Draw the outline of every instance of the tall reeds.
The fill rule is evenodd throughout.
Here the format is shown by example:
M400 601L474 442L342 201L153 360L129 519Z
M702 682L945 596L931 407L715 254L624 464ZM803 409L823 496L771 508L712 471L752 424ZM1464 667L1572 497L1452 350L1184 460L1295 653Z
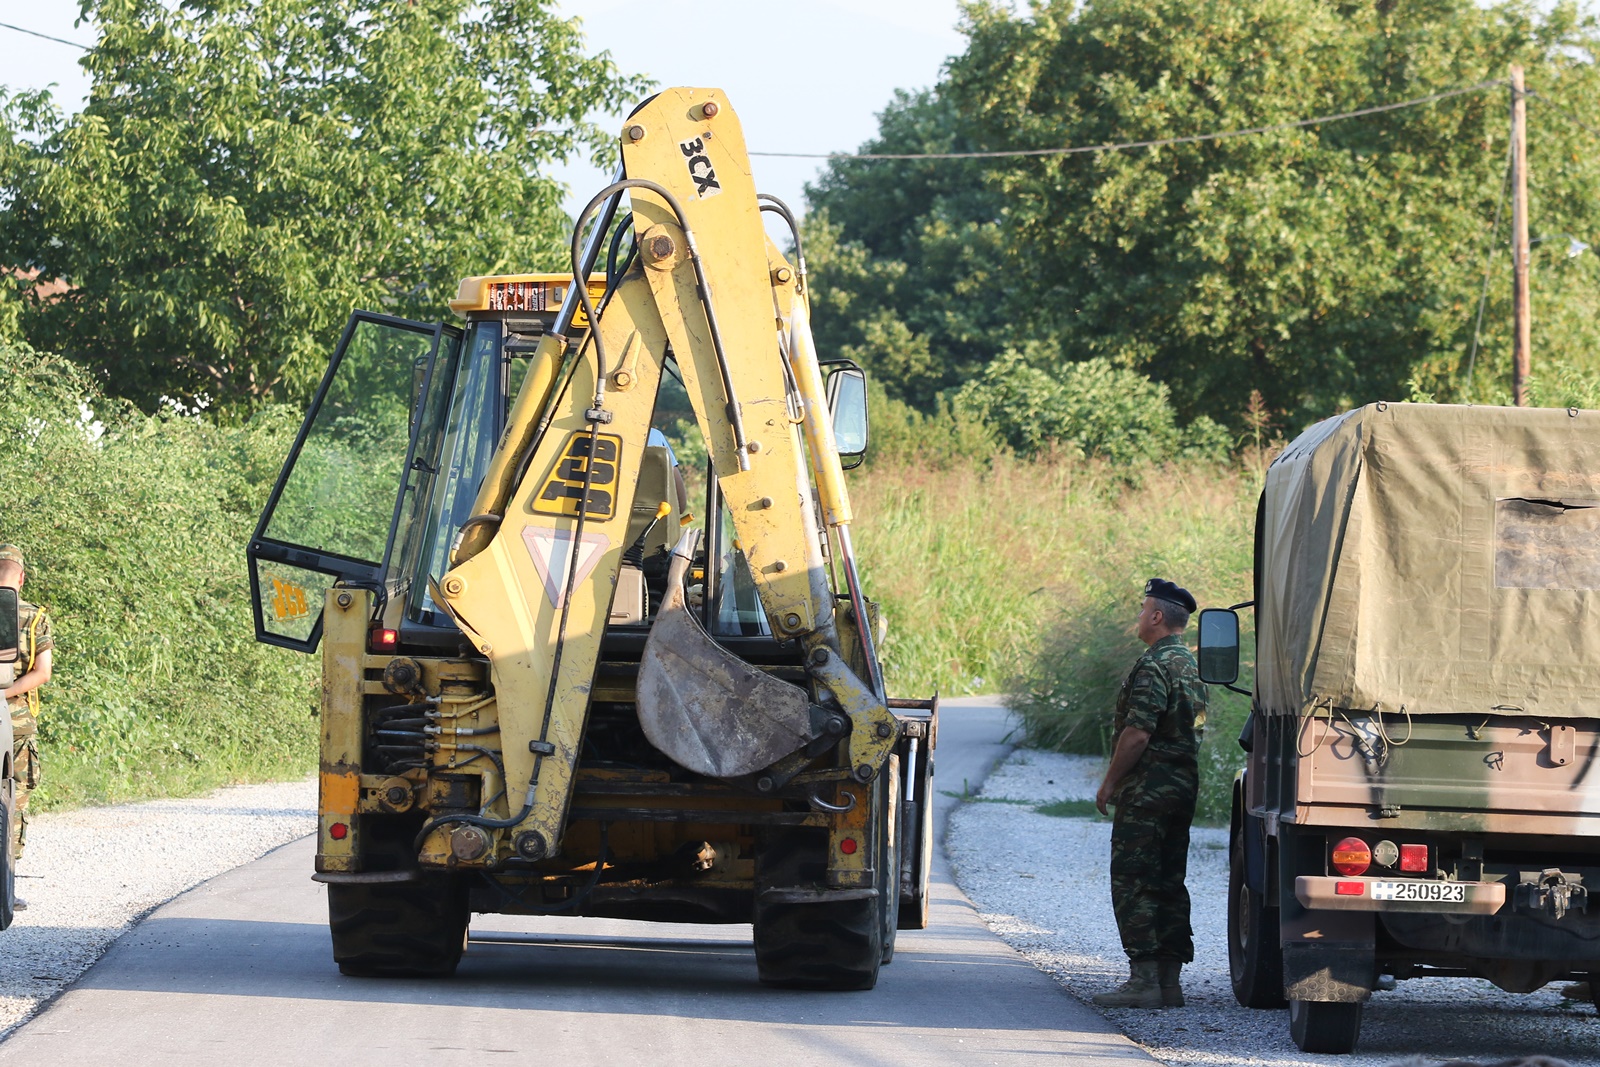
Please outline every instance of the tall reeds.
M1132 631L1146 578L1161 575L1188 587L1204 607L1225 607L1249 599L1256 472L1239 467L1195 460L1133 469L1061 455L1024 460L1004 454L935 464L914 460L871 463L852 487L858 502L859 540L869 594L882 602L890 627L885 652L891 689L897 696L1005 691L1033 747L1101 754L1107 742L1116 690L1142 648ZM1201 817L1225 820L1228 785L1242 755L1234 741L1248 708L1248 700L1215 686L1203 755L1206 782Z

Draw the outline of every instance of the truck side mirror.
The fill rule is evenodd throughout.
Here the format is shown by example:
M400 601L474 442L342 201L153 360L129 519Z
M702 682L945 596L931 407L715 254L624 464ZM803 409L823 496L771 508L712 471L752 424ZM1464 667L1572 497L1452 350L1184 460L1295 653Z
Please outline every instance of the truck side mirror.
M859 460L867 449L869 430L866 379L863 371L853 365L843 365L829 376L826 385L827 397L837 449L842 458ZM858 463L845 464L847 469Z
M1199 614L1198 663L1201 680L1206 683L1230 686L1239 678L1240 632L1238 614L1230 609L1206 609Z
M0 587L0 662L12 662L20 657L19 594L15 589Z

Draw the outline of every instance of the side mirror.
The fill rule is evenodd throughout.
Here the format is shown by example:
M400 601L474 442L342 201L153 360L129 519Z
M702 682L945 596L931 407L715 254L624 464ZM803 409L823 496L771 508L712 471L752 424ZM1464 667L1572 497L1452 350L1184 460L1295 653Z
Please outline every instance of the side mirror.
M1206 683L1230 686L1237 681L1239 673L1240 647L1240 632L1238 614L1230 609L1206 609L1199 614L1198 663L1201 680Z
M863 371L852 364L842 364L827 378L826 389L829 408L838 453L842 458L859 460L867 449L869 433L866 379ZM847 468L858 464L852 462Z
M19 594L15 589L0 587L0 662L12 662L20 657Z

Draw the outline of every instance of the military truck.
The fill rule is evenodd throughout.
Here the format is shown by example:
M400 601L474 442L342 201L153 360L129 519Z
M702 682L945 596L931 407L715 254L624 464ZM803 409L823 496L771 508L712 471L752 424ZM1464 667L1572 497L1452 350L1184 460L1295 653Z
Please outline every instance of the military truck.
M1592 620L1600 601L1600 412L1378 403L1321 422L1297 438L1268 469L1255 527L1254 603L1257 649L1252 714L1240 740L1249 756L1234 788L1230 858L1229 957L1233 990L1241 1005L1289 1008L1290 1035L1305 1052L1348 1053L1358 1044L1363 1006L1379 986L1425 976L1479 976L1511 992L1530 992L1556 980L1600 977L1600 911L1588 913L1588 890L1600 880L1600 635ZM1238 674L1239 630L1235 611L1212 609L1199 618L1201 677L1231 687Z

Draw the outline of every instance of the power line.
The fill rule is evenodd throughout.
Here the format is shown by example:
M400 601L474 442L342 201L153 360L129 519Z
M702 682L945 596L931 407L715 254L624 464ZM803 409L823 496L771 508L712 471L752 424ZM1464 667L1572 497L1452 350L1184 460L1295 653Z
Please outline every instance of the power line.
M1539 100L1543 104L1548 106L1577 126L1595 136L1600 136L1600 130L1585 123L1567 109L1557 104L1548 97L1534 91L1527 91L1525 96Z
M939 153L826 153L748 152L752 156L787 158L883 160L968 159L1058 156L1096 152L1132 150L1211 141L1305 127L1413 107L1505 85L1501 80L1490 80L1473 85L1449 90L1423 97L1330 115L1242 129L1163 139L1044 149Z
M93 48L77 42L49 35L0 21L0 28L6 28L21 33L77 48L85 52L92 52Z

